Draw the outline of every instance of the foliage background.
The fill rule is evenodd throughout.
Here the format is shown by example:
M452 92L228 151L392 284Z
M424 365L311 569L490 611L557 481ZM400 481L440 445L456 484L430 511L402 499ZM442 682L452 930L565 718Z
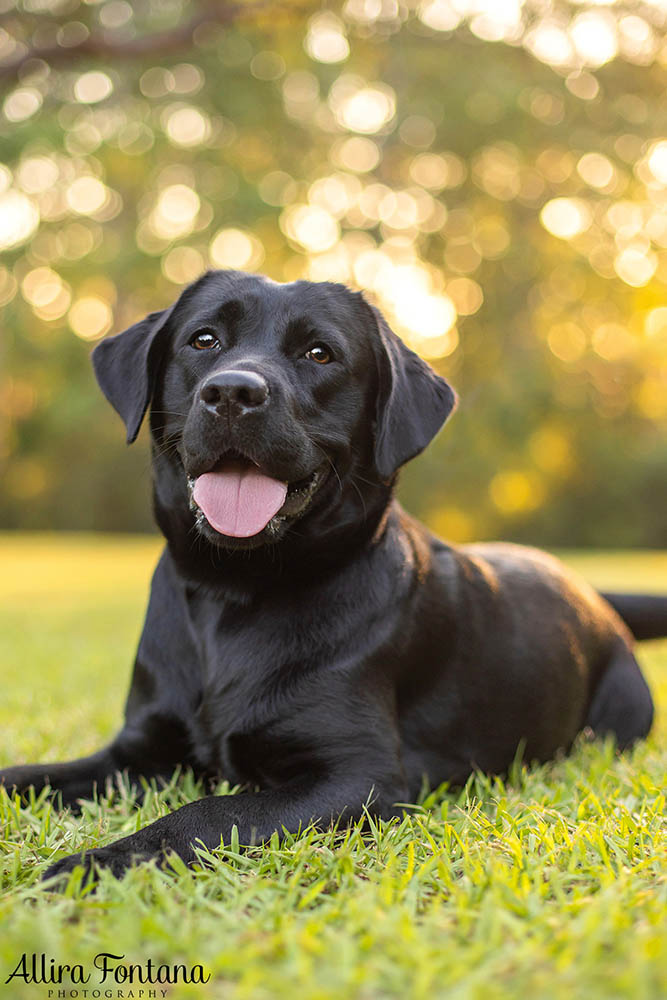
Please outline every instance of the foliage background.
M88 360L90 343L167 303L208 265L259 269L276 279L335 279L366 289L406 340L451 379L462 397L457 417L426 454L405 472L401 490L408 507L453 539L499 536L551 545L667 546L667 146L665 2L590 3L532 0L348 0L344 3L186 2L182 0L0 0L0 77L4 90L0 127L0 299L4 307L0 346L0 524L5 527L146 530L150 525L147 441L126 452L119 422L96 390Z

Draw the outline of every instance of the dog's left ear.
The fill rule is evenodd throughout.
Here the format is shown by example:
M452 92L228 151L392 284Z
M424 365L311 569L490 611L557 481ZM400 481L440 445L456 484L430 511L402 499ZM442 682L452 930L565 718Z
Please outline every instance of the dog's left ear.
M124 421L127 431L127 444L132 443L136 438L152 396L154 379L159 360L159 335L164 329L174 306L152 313L120 334L103 340L97 345L92 354L92 362L97 380L105 396Z
M440 429L455 407L456 395L449 383L435 372L433 368L407 347L391 329L378 309L366 303L373 315L378 331L377 353L379 376L379 385L376 415L375 446L375 464L382 481L389 481L401 466L424 450Z

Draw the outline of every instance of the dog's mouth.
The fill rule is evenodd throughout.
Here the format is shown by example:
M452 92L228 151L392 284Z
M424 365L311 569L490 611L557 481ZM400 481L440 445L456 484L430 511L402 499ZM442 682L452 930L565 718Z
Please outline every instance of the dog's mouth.
M290 483L273 478L262 471L259 466L244 456L230 453L222 458L213 469L195 478L188 477L190 507L201 525L201 518L220 535L238 539L251 538L264 532L271 538L279 537L289 521L302 516L325 477L325 470L322 465L306 478Z

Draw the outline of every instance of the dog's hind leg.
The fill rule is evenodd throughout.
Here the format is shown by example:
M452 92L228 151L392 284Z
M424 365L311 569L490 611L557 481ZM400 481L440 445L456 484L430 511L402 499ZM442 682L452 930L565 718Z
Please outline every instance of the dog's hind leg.
M63 804L73 804L80 798L90 797L96 788L103 792L108 778L123 767L123 763L118 760L111 746L85 758L63 763L17 765L0 770L0 786L4 786L8 792L25 793L29 787L33 787L37 793L46 786L50 787L53 793L60 793Z
M598 736L614 735L618 749L624 749L648 735L653 721L653 703L649 689L633 653L623 640L618 641L609 664L596 687L585 724Z

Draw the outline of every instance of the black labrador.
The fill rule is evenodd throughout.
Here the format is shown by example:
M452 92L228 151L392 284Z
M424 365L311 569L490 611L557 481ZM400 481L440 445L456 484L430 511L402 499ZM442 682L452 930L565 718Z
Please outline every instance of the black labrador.
M258 276L218 271L207 274L185 290L175 304L98 345L92 359L101 388L123 419L132 443L150 404L155 515L167 542L154 576L145 626L138 651L122 730L106 749L73 763L13 767L0 773L7 787L50 786L68 803L89 795L116 772L166 779L178 764L249 787L241 795L205 797L106 847L87 852L85 863L107 866L118 876L135 861L177 853L190 864L197 844L228 843L235 824L241 844L262 843L276 830L361 817L364 807L385 818L416 797L423 783L464 782L474 768L503 773L522 746L525 759L543 761L568 748L583 727L614 736L620 748L649 733L653 702L631 649L632 639L667 634L667 598L610 596L611 604L547 554L511 545L447 546L401 510L392 495L398 469L424 449L453 410L455 397L448 383L406 347L361 295L333 283L276 283ZM69 872L82 858L76 854L54 863L46 875Z

